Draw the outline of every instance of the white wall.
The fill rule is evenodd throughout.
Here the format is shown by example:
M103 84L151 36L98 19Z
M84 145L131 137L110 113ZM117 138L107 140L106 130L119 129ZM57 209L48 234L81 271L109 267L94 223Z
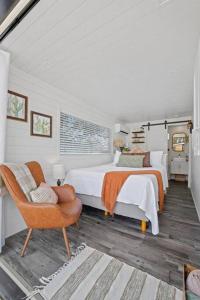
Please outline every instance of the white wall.
M28 123L7 119L7 132L6 155L6 162L24 162L32 160L36 160L41 163L47 178L51 177L51 172L52 164L59 161L64 163L67 171L72 168L89 166L106 163L111 161L113 155L109 154L95 155L71 155L59 156L59 113L62 111L95 123L113 129L114 121L111 116L102 113L81 101L72 95L62 92L31 76L13 67L11 69L9 81L9 89L28 96ZM47 114L53 116L53 138L46 138L31 136L30 133L30 110ZM24 228L24 223L16 209L14 204L8 197L5 202L6 206L6 236L9 236Z
M199 218L200 220L200 156L195 156L193 152L192 154L192 158L191 175L191 190L192 194L196 207ZM193 113L194 119L194 130L199 129L200 127L200 43L199 45L195 66L194 87L194 109Z
M10 58L10 54L1 50L0 50L0 163L4 162L5 158L6 136L6 121L7 101L8 79L9 71ZM2 181L0 177L0 254L3 246L4 246L5 242L4 210L4 202L2 190Z

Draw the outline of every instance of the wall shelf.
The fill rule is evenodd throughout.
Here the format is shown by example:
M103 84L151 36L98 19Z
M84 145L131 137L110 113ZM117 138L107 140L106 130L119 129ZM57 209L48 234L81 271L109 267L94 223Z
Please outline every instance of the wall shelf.
M134 134L143 133L145 132L143 131L133 131L132 133Z
M132 131L132 138L131 136L132 140L132 144L133 144L145 143L145 132L143 130L140 130L136 131Z

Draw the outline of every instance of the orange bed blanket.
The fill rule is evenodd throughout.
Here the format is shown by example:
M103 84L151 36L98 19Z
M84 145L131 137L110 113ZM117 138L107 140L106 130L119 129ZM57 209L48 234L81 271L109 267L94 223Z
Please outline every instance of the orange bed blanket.
M162 176L160 172L156 170L138 170L136 171L114 171L108 172L105 174L104 179L102 190L102 200L105 207L107 211L111 214L113 214L113 210L114 210L117 198L118 195L123 185L129 176L134 175L139 175L148 174L155 175L157 179L158 184L159 196L159 205L160 211L163 211L164 205L164 196L163 183Z

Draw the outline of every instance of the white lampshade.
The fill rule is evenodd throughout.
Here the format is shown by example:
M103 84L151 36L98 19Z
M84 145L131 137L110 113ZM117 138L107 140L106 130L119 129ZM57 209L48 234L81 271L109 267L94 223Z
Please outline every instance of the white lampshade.
M60 164L55 164L53 167L53 175L54 179L64 179L65 177L65 169L64 165Z

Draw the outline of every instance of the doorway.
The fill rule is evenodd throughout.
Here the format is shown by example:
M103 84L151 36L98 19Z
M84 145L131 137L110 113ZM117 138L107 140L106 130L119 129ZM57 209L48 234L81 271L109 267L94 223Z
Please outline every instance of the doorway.
M169 179L171 180L180 181L184 181L188 182L188 186L190 186L190 165L191 161L190 157L191 143L191 138L190 131L186 123L185 125L176 125L168 126L168 169Z

